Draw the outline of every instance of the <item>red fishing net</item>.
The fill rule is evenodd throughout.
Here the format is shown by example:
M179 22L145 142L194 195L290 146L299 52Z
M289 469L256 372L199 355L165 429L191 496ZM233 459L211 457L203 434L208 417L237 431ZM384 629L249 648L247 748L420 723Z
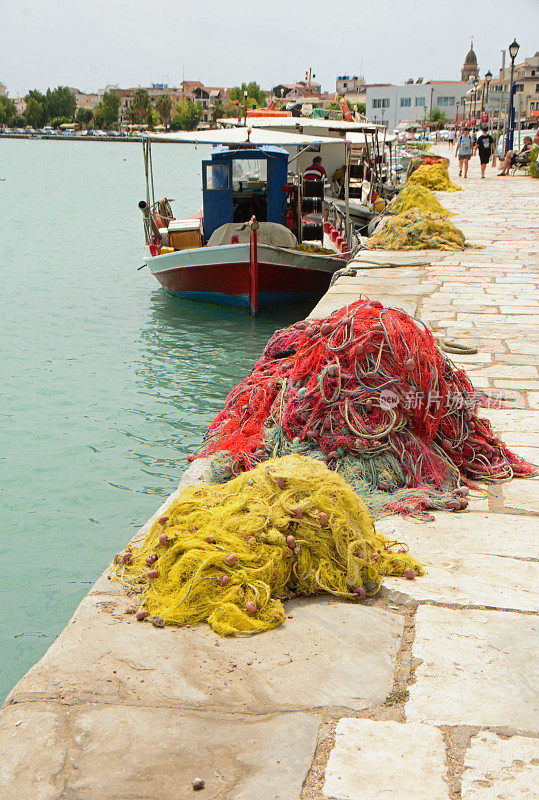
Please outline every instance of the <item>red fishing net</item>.
M446 507L458 510L467 504L463 496L474 481L500 481L535 474L537 469L510 451L494 434L488 420L478 417L477 409L487 398L475 391L465 372L456 368L439 349L431 332L420 322L399 309L385 308L377 301L361 300L319 321L300 322L274 334L250 375L238 384L228 396L224 408L209 427L200 457L223 452L221 480L253 467L266 458L295 452L323 459L355 487L375 513L403 513L422 514L427 508Z

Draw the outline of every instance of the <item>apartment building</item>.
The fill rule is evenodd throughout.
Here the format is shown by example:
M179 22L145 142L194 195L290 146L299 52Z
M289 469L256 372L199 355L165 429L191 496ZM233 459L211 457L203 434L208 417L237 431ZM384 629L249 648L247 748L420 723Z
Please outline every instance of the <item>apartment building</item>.
M461 112L469 85L462 81L429 81L425 83L413 83L409 82L402 85L367 86L366 95L366 113L368 121L385 125L392 131L400 122L407 122L422 123L428 116L431 110L438 108L443 111L448 122L454 122L457 114Z

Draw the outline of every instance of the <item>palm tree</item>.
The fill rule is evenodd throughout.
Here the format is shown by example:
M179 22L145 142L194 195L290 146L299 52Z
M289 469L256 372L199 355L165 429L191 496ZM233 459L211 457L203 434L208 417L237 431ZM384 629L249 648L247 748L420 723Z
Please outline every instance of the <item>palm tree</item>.
M155 103L155 107L160 117L162 122L168 130L171 117L172 107L172 102L170 96L166 94L162 94L156 99Z

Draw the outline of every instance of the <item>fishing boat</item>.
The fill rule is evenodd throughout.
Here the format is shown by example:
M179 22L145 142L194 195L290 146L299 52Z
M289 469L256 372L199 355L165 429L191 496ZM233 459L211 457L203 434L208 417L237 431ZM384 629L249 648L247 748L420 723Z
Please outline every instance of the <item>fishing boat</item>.
M191 133L149 134L142 137L146 180L146 199L138 204L143 213L146 246L144 263L167 292L184 299L245 307L253 314L267 306L321 296L327 290L334 272L345 265L350 249L350 230L344 213L341 230L324 218L324 185L322 181L303 180L297 157L310 150L310 160L322 146L339 151L339 158L344 159L346 147L342 140L307 136L291 132L259 131L245 127ZM152 165L152 143L157 141L212 145L210 158L202 161L202 210L190 218L176 219L167 198L156 199Z

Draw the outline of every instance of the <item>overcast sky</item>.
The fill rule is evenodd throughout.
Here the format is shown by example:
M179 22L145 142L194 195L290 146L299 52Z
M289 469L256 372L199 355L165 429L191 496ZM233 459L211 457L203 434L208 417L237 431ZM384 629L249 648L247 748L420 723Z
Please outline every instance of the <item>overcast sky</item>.
M11 95L24 94L29 88L43 89L61 84L91 91L112 83L125 87L164 82L175 86L183 79L198 79L209 85L232 86L244 80L256 80L266 89L277 83L302 80L309 65L327 90L334 90L336 74L363 74L368 82L403 83L408 77L457 81L472 35L481 73L499 70L502 50L516 37L521 46L519 59L539 51L539 0L442 0L436 3L407 3L402 0L310 0L270 0L264 3L235 0L177 0L169 2L130 0L49 0L39 4L27 0L0 0L0 81L6 84Z

